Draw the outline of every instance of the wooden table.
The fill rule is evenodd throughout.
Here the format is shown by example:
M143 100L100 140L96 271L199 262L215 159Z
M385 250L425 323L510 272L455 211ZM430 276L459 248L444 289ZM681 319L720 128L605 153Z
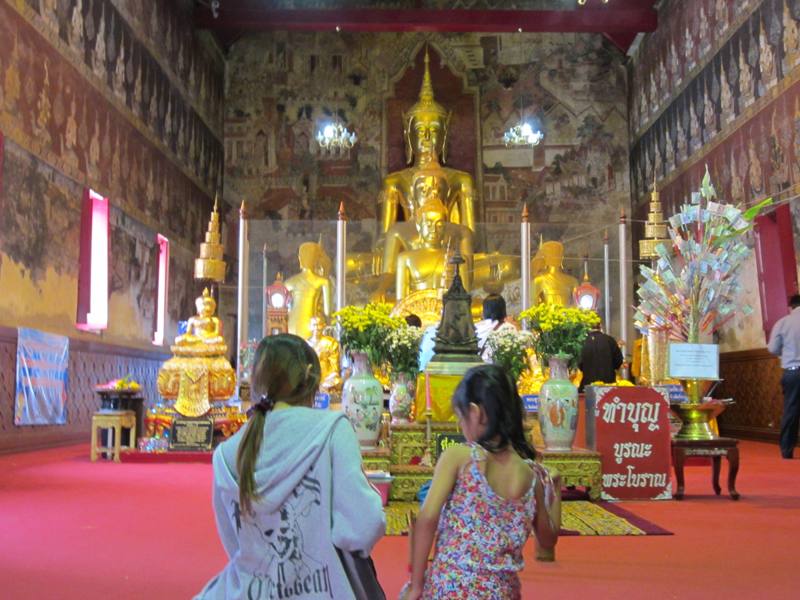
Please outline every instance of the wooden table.
M678 501L684 498L684 463L686 457L708 457L712 459L712 485L716 495L720 495L721 491L719 480L721 458L725 456L728 462L728 491L732 500L738 500L740 495L735 488L735 483L739 467L738 439L720 437L712 440L688 440L676 439L672 440L672 454L673 464L677 480L677 490L674 496Z
M602 482L602 471L600 453L590 450L575 447L570 451L553 451L537 447L536 453L546 467L554 467L560 472L563 487L574 486L580 486L584 487L592 500L598 500L601 494Z

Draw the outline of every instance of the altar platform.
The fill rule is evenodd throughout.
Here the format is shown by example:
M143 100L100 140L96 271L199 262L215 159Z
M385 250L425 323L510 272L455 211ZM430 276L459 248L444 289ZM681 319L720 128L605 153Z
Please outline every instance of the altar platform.
M416 502L418 490L432 478L436 461L443 450L449 445L465 442L457 424L450 422L440 423L412 423L392 425L388 440L381 440L382 447L361 450L365 471L386 471L393 477L389 494L389 502ZM591 500L600 499L602 476L600 456L598 452L581 448L574 448L570 451L554 451L545 449L537 419L528 419L525 423L525 428L539 458L546 467L557 470L562 475L563 487L583 487Z

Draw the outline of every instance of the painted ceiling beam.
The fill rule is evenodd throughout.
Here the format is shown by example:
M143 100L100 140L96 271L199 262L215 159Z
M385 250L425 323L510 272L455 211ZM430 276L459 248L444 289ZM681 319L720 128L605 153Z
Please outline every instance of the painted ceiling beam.
M288 9L226 8L223 2L217 19L207 11L198 11L195 15L196 28L220 31L263 31L278 30L301 31L334 31L337 27L346 32L405 32L414 31L451 32L516 32L521 28L523 32L598 33L612 34L650 32L657 28L657 12L652 8L584 8L577 10L468 10L463 9L441 10L416 9L412 10L384 9Z

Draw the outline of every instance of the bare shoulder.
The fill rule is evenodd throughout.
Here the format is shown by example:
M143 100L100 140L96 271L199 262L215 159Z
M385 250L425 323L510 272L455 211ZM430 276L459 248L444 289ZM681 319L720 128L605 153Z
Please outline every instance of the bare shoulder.
M440 456L436 466L437 470L458 470L470 460L471 450L469 446L461 444L457 444L446 449Z

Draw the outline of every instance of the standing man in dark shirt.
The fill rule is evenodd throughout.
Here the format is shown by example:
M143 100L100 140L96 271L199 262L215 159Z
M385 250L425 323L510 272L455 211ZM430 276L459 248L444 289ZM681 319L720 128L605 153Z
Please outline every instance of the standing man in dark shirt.
M585 386L597 381L602 381L606 383L614 383L616 379L616 371L623 363L622 353L615 339L601 331L599 323L589 333L584 343L580 359L579 366L582 372L582 377L579 391L583 392Z
M786 459L792 459L794 449L798 440L798 430L800 422L800 309L800 295L794 295L789 298L790 313L777 321L772 329L768 345L768 351L780 357L783 373L781 379L781 384L784 396L784 407L781 421L780 440L781 456Z

